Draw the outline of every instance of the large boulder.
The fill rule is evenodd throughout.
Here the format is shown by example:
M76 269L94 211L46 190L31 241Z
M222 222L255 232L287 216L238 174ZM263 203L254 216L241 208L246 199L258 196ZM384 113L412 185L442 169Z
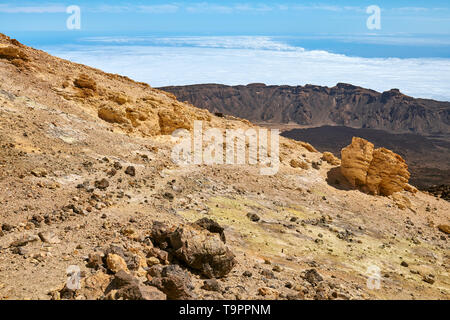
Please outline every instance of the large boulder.
M235 256L222 240L220 233L213 233L196 224L185 225L177 228L170 227L155 221L151 233L152 240L163 249L170 251L171 254L183 262L188 266L199 271L208 278L218 278L226 276L236 264Z
M341 154L342 161L341 164L341 173L350 183L354 187L375 195L383 195L388 196L396 192L404 190L408 187L408 181L410 177L407 165L401 156L387 149L383 148L374 149L374 145L366 140L358 137L354 137L350 145L342 149Z

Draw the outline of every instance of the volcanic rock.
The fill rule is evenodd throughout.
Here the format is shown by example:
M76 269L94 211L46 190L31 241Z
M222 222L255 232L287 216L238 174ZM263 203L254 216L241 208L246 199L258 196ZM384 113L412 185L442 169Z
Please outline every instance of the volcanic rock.
M116 254L108 254L106 258L106 264L108 268L111 272L116 273L120 271L121 270L128 271L128 268L126 263L124 259L120 256Z
M155 223L151 231L152 239L159 245L168 245L172 254L192 268L201 271L207 278L215 278L222 277L228 274L236 264L235 257L229 248L223 243L219 234L210 232L202 228L195 225L188 225L182 226L174 230L160 223Z
M170 265L162 268L159 272L152 274L157 276L147 283L154 286L166 294L168 299L173 300L185 300L194 299L195 297L192 291L194 287L191 281L189 274L177 265Z
M395 192L404 190L407 186L410 175L406 164L402 157L389 150L382 148L374 150L374 145L366 140L361 138L353 137L352 144L341 150L342 161L341 168L341 172L353 187L359 188L372 194L389 196Z

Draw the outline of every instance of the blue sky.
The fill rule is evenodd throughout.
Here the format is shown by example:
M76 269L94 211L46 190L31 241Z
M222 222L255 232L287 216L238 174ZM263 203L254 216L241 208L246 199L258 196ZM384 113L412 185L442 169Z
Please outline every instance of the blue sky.
M396 33L445 34L450 33L450 11L447 0L410 1L400 0L352 0L334 1L326 0L308 1L280 0L270 1L266 0L254 1L249 0L163 1L156 0L116 1L75 0L71 1L0 1L0 29L4 32L29 31L65 31L65 7L75 4L81 7L83 16L83 32L142 32L216 34L286 34L321 33L362 33L367 32L365 23L368 15L365 11L369 5L378 5L382 10L382 29L378 32L386 34Z
M181 85L200 83L246 84L253 82L282 85L296 85L313 84L333 86L340 81L381 91L397 88L411 96L450 101L450 6L447 0L416 1L412 0L348 0L336 1L252 0L136 1L75 0L71 1L0 1L0 31L24 43L66 59L99 68L109 72L122 74L154 86ZM66 7L77 4L81 10L81 30L68 30ZM381 10L381 30L369 30L366 23L369 15L366 10L369 5L377 5Z

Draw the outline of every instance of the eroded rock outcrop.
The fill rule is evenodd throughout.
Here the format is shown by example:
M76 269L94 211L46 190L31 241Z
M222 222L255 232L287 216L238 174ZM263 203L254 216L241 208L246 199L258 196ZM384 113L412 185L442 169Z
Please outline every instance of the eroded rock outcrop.
M373 151L373 159L369 168L367 176L367 186L370 192L375 194L388 195L392 194L392 193L404 190L408 182L410 175L408 171L408 167L403 158L390 150L384 148L380 148Z
M387 149L383 148L374 149L374 145L366 140L358 137L354 137L350 145L342 149L341 154L342 159L341 172L354 188L359 188L366 192L377 195L383 195L387 196L407 188L408 181L410 176L407 165L401 156Z
M19 68L19 69L28 68L27 64L29 60L29 58L25 52L21 49L15 46L5 45L0 45L0 59L3 59L8 61L12 64Z
M341 163L340 159L339 159L336 157L330 152L324 152L321 159L332 165L339 165Z

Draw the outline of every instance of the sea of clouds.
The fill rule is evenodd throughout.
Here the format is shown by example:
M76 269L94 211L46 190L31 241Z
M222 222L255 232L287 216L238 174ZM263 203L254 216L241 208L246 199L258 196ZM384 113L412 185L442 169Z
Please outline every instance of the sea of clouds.
M317 50L307 50L303 48L291 46L270 37L239 37L235 36L223 37L205 37L96 37L82 39L77 45L50 46L43 49L55 55L72 61L89 65L110 72L125 75L135 80L149 83L153 87L207 83L218 83L232 85L245 84L257 82L275 85L299 85L310 84L333 86L340 82L348 83L380 91L398 88L404 93L416 97L450 101L450 59L432 58L371 58L353 57Z

